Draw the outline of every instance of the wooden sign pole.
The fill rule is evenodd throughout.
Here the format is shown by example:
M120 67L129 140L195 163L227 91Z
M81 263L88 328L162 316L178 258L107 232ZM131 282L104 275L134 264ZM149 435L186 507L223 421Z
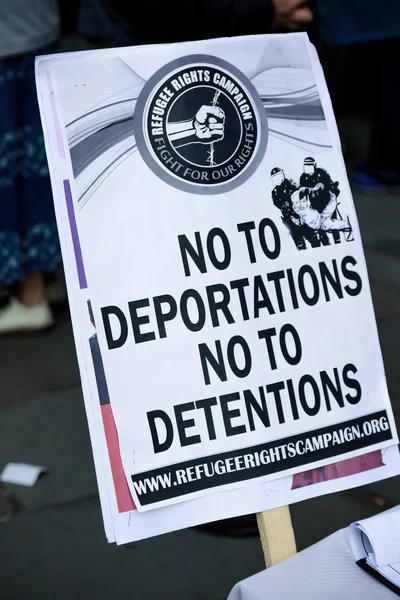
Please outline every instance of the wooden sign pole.
M295 538L291 520L290 511L287 505L282 507L257 513L257 522L261 540L266 566L269 567L288 558L297 553Z

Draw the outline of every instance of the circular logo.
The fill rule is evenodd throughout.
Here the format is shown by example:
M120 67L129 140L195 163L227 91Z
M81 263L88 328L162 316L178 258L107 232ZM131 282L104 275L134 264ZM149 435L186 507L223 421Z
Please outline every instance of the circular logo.
M144 87L138 99L134 117L135 134L139 152L150 169L165 182L184 191L199 194L219 194L234 189L246 181L255 171L263 158L267 144L267 125L264 107L255 88L238 69L219 58L205 55L193 55L178 59L166 65L153 75Z

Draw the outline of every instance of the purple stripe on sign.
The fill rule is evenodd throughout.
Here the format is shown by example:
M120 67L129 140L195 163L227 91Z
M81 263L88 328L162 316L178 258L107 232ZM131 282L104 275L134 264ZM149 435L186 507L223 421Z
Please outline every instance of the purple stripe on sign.
M65 153L62 135L61 128L57 112L55 101L54 93L51 80L50 72L47 70L46 75L47 82L50 98L51 109L53 115L54 127L57 143L60 158L65 158Z
M72 239L74 250L78 276L80 288L83 289L88 287L84 266L76 220L69 180L64 180L63 182L66 201L68 215Z

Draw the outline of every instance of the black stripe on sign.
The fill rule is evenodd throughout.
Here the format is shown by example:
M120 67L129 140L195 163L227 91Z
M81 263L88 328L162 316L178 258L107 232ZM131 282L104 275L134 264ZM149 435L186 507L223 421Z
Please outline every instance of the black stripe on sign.
M392 435L386 411L381 411L369 415L326 427L255 446L208 456L132 475L131 479L141 505L145 506L204 490L275 474L283 477L287 470L307 465L313 462L336 457L354 451L369 447L375 444L391 440Z

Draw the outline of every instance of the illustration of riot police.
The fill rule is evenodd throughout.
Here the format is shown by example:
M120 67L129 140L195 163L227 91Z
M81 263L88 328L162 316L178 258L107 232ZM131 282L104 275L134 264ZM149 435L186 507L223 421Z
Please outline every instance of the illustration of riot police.
M275 206L281 211L282 221L288 229L295 244L298 249L302 250L306 249L306 240L309 241L312 247L316 247L320 245L320 241L318 235L315 230L304 224L295 212L293 208L292 199L293 194L298 191L298 187L295 182L285 177L283 170L278 167L274 167L271 172L271 181L273 186L272 195L272 199Z
M303 172L300 177L300 188L308 188L310 193L309 195L311 207L316 210L321 214L329 210L328 205L332 208L335 203L335 210L332 211L332 217L336 219L339 217L337 209L337 198L340 193L338 181L334 182L327 171L317 166L315 159L311 157L307 157L304 161ZM330 245L329 237L326 232L320 231L320 238L323 245ZM335 243L340 243L341 240L339 231L331 231Z
M326 207L321 213L312 207L310 198L311 194L308 187L304 187L293 193L291 198L293 210L301 225L306 225L315 231L318 231L320 237L326 232L339 232L341 231L351 234L351 229L349 221L339 218L334 217L337 204L336 198L332 192L330 192L330 201Z

